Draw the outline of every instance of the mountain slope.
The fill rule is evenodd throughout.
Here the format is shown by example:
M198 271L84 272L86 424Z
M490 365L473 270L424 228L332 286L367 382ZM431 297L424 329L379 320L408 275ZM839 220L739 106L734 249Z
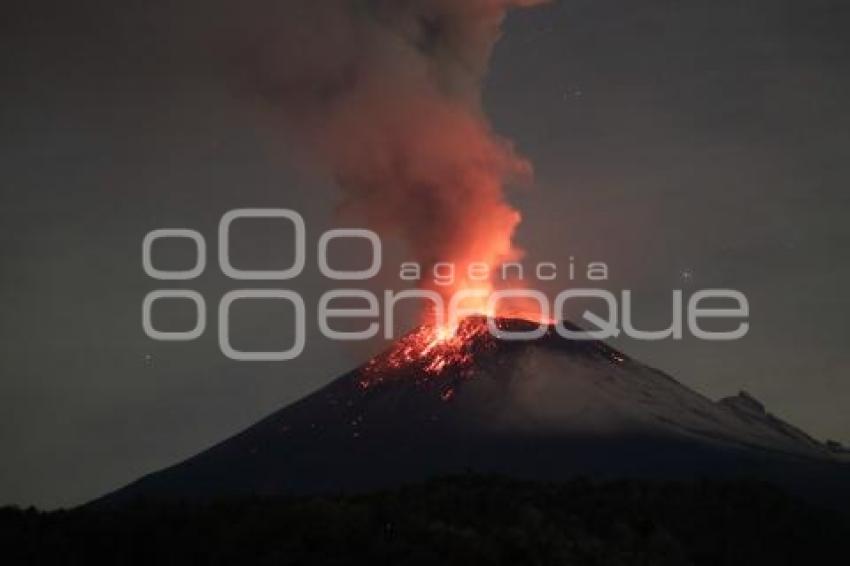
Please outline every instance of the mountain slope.
M140 497L165 498L210 498L239 495L359 491L388 487L441 474L469 471L506 474L531 479L566 479L572 476L678 478L756 476L823 499L848 497L848 468L831 451L799 430L766 413L758 402L745 394L714 403L666 375L633 360L599 342L580 342L563 339L551 327L546 335L532 342L506 342L478 332L462 345L464 356L434 372L433 359L397 358L406 339L365 366L343 376L321 390L273 414L243 432L182 463L146 477L103 499L100 503L116 503ZM500 325L516 330L528 326L525 321L503 320Z

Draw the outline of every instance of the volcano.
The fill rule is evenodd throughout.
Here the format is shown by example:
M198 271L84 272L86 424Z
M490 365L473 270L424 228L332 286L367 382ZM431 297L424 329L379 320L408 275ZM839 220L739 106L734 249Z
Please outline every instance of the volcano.
M565 340L550 326L544 336L529 342L501 341L487 332L484 319L464 319L454 341L422 346L423 327L412 332L374 359L309 396L274 413L239 434L179 464L147 476L103 498L98 503L120 503L138 499L210 499L242 496L360 492L393 487L439 475L472 472L539 480L564 480L579 476L607 479L626 478L681 479L745 477L763 479L823 501L850 501L850 464L845 454L771 415L756 399L746 393L713 402L668 376L600 342ZM537 324L515 319L498 319L498 327L514 331L533 329Z

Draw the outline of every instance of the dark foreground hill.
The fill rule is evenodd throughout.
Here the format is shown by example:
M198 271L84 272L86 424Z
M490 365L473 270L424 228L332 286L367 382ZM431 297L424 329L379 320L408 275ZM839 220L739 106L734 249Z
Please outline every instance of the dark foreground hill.
M343 565L521 565L525 564L616 565L768 565L840 564L847 558L850 533L847 518L836 511L816 507L765 484L741 481L679 482L626 481L599 483L579 479L564 483L525 482L490 476L460 475L397 489L361 495L287 498L253 498L198 502L137 502L121 507L91 507L46 513L8 509L0 510L0 535L4 564L175 564Z

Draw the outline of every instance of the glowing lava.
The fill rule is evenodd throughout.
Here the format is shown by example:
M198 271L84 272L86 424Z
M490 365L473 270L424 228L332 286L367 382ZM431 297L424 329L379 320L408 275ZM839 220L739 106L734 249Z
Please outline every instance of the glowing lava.
M402 370L415 369L424 378L434 378L452 369L463 378L473 364L477 353L494 345L495 341L489 331L486 318L481 315L462 319L456 328L423 325L398 340L389 351L371 360L364 369L361 384L366 389L382 382L389 375Z

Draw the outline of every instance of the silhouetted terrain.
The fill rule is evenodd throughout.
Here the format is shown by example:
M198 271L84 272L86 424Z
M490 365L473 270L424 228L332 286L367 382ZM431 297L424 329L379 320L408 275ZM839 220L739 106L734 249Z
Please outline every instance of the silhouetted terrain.
M360 495L288 498L252 498L202 502L147 503L140 500L123 507L91 507L46 513L5 508L0 511L0 532L5 564L213 564L336 565L340 564L471 565L483 564L668 565L838 564L846 553L850 532L847 517L791 497L767 484L743 481L690 483L633 481L598 483L579 479L564 483L523 482L491 476L462 475L434 480L399 489Z
M771 414L747 393L713 402L665 374L638 362L600 342L565 340L551 328L542 338L529 342L500 341L483 332L465 341L461 354L469 354L468 363L449 364L436 375L427 371L435 356L396 359L394 353L404 351L415 332L400 340L388 352L299 401L281 409L241 433L181 463L149 475L99 500L97 504L123 504L137 499L196 499L367 492L469 471L542 481L565 481L571 478L677 480L759 478L825 504L850 504L850 466L846 457ZM534 326L526 321L501 319L499 323L514 330Z
M444 364L440 350L408 356L423 344L413 332L376 359L206 451L70 512L5 511L0 529L15 562L81 564L103 561L113 564L463 564L637 564L656 565L703 564L831 564L850 540L850 528L840 509L850 498L850 471L845 455L771 415L758 401L745 393L719 401L709 400L671 378L599 342L566 340L552 330L533 342L504 342L466 327L472 334L450 352L453 362ZM530 323L503 319L500 324L516 329Z

